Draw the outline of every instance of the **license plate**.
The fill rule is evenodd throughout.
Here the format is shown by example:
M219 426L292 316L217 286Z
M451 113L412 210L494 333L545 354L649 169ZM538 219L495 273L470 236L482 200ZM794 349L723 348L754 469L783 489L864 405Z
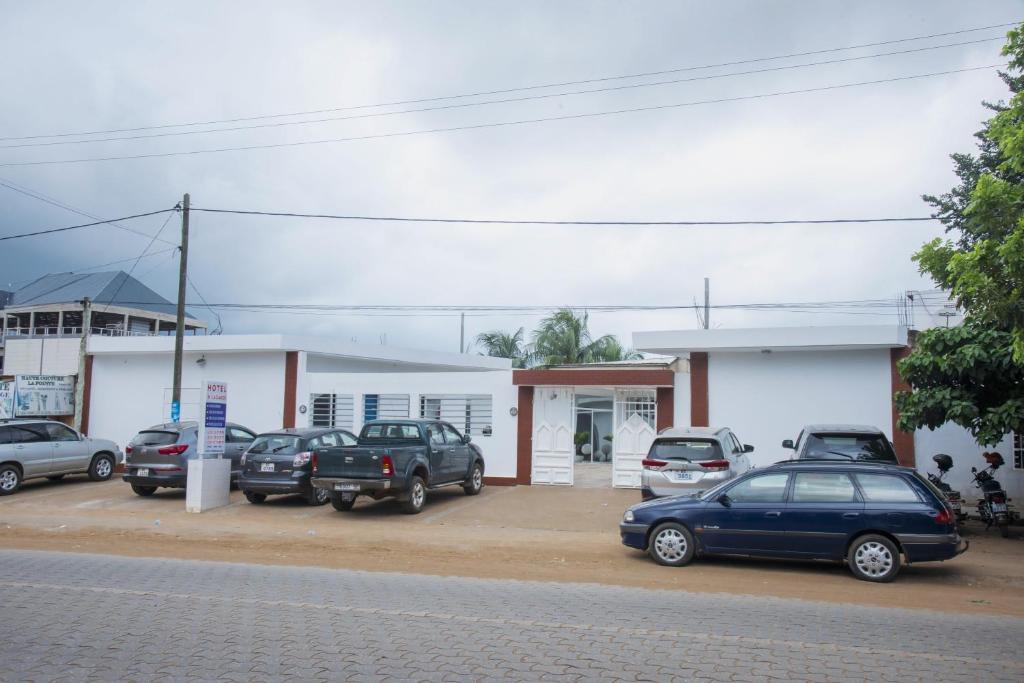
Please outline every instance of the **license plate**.
M991 509L993 513L1004 513L1008 510L1006 504L991 503Z
M680 471L678 472L673 472L671 473L673 477L676 481L692 481L696 479L695 473L687 471Z
M147 468L140 468L136 471L137 476L144 477L148 477L149 475L149 469Z
M275 472L275 463L262 463L260 469L261 472Z
M360 491L360 485L355 483L336 483L334 487L336 491Z

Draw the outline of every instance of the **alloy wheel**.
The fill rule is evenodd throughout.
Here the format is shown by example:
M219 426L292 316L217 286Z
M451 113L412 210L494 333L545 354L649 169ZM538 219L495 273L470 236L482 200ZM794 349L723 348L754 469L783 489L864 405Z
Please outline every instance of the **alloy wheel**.
M416 482L411 493L411 498L414 506L418 508L423 504L424 498L424 489L422 483Z
M10 492L16 489L18 482L18 478L16 473L12 470L5 470L0 476L0 489Z
M871 541L860 545L856 550L854 560L859 570L867 576L874 578L884 577L893 569L894 559L890 550L881 543Z
M105 458L101 458L97 463L95 468L97 476L104 478L109 477L112 471L112 467L109 459Z
M474 489L479 490L482 486L482 472L478 467L474 469L472 480L472 484Z
M668 562L678 562L686 555L687 549L687 542L685 537L678 529L668 528L658 533L654 540L655 551L660 558Z

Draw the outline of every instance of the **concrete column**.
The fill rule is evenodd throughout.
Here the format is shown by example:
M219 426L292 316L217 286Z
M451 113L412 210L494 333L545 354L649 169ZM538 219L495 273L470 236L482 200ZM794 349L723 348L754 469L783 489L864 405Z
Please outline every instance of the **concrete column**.
M123 333L126 337L129 331L129 315L125 313L123 320Z
M29 323L28 327L30 336L33 333L34 329L34 312L30 312L29 317Z
M57 336L63 336L63 316L64 312L62 311L58 311L57 332Z

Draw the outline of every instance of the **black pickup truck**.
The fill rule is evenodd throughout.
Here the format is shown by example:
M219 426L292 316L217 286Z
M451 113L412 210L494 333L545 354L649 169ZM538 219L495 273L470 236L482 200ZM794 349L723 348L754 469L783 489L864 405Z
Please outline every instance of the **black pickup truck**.
M478 495L483 485L484 459L480 448L448 423L434 420L377 420L366 423L362 429L356 446L325 448L314 451L312 458L313 486L329 491L331 504L339 511L351 510L358 496L369 496L376 500L391 497L399 498L406 513L415 514L422 510L428 489L457 485L462 487L467 495Z

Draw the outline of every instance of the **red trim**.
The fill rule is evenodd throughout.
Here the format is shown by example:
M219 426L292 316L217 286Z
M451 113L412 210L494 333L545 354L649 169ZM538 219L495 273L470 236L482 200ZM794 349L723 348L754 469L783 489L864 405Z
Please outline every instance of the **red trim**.
M513 371L513 384L519 386L631 386L672 387L674 383L674 372L668 369L641 369L632 368L619 370L611 369L534 369Z
M93 356L87 354L85 357L83 387L83 393L80 431L84 434L88 436L90 409L93 362Z
M532 444L534 388L530 386L520 386L518 390L517 455L517 471L515 483L526 485L531 484L532 474Z
M292 428L296 426L296 400L298 364L298 352L292 351L288 351L286 355L284 386L283 423L283 428Z
M895 393L902 391L908 391L912 388L900 375L897 365L898 361L910 354L913 349L909 347L891 349L890 353L891 367L891 392L893 445L897 455L898 462L902 465L911 467L915 466L915 453L914 434L901 431L898 426L900 414L895 402Z
M515 486L518 482L517 477L485 477L483 479L483 484L491 486Z
M674 388L668 387L657 387L656 412L657 417L656 430L659 432L664 429L674 427Z
M707 352L690 352L690 390L691 426L698 427L704 427L709 426L709 400L708 367L709 360Z

